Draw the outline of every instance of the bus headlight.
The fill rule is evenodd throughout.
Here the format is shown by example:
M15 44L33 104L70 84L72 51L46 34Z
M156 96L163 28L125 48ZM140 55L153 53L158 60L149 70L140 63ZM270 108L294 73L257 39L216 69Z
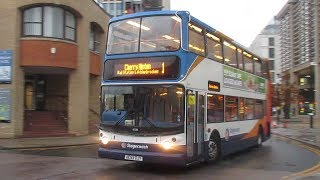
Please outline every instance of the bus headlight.
M108 144L109 140L109 139L105 133L101 131L100 131L99 135L99 139L104 145Z
M105 145L108 144L109 140L109 138L105 136L104 136L100 138L101 142Z
M162 147L167 150L172 148L173 147L173 143L172 143L168 141L163 141L165 142L161 143Z

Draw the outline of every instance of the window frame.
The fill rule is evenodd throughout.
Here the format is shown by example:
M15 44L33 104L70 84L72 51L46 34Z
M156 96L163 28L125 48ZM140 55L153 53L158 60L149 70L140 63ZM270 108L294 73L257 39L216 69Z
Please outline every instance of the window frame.
M75 14L71 11L59 6L47 5L44 5L40 6L34 6L27 8L23 9L21 15L21 37L39 37L48 38L65 40L75 42L77 42L77 18ZM62 38L56 37L45 36L45 29L44 25L45 13L45 7L57 8L61 8L63 17L62 28L63 26L62 31L63 36ZM34 8L41 8L41 22L26 22L24 21L25 13L28 10L30 10ZM41 28L40 26L41 31L40 35L26 35L25 32L25 24L29 24L32 23L36 23L41 24ZM71 13L69 14L73 15L75 23L75 27L74 28L66 25L66 12ZM74 31L74 39L66 38L66 29L68 28L73 29Z
M100 53L101 42L100 39L101 33L98 28L99 27L94 26L96 25L91 24L90 31L89 44L90 42L89 47L89 49L94 52L99 53ZM93 33L93 38L91 43L91 37L92 34L90 33ZM90 46L92 45L90 44L93 43L93 47L91 48ZM96 45L97 44L99 45Z

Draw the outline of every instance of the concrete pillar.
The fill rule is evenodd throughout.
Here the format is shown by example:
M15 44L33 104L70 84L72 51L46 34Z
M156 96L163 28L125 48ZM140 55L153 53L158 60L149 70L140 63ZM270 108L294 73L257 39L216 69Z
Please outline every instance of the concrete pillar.
M69 115L69 132L78 135L83 135L88 134L89 105L89 78L90 62L89 45L90 23L84 19L78 19L77 26L78 30L77 31L78 57L77 62L78 65L76 70L72 71L69 77L69 103L68 107Z

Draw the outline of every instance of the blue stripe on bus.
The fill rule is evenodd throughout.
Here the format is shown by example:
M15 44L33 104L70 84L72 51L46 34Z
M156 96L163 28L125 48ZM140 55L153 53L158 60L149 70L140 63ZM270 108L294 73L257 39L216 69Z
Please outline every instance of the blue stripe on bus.
M256 143L256 137L245 139L241 139L247 134L239 134L241 135L230 136L230 137L227 141L225 138L221 138L221 145L222 155L224 156L234 152L248 148L255 145Z

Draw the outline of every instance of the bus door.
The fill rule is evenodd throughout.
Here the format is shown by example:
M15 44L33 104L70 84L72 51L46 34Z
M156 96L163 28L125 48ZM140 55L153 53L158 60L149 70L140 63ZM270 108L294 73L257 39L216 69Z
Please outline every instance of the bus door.
M197 150L197 156L200 157L204 157L204 128L205 110L205 94L201 92L200 91L197 95L197 111L196 115L197 115L196 121L197 127L197 133L196 138L197 136L197 142L196 142L198 147Z
M197 159L204 154L204 114L205 100L204 96L205 97L204 93L201 93L192 91L188 91L187 94L187 155L188 159L196 160Z

